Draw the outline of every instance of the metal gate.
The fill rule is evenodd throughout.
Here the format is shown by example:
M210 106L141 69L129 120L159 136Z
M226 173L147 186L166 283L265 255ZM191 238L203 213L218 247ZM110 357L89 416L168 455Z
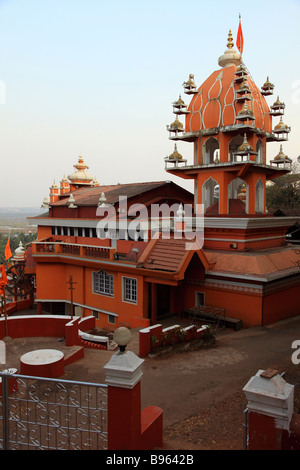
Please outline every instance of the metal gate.
M27 376L10 373L9 371L0 373L0 383L2 390L0 412L0 450L107 450L107 385Z

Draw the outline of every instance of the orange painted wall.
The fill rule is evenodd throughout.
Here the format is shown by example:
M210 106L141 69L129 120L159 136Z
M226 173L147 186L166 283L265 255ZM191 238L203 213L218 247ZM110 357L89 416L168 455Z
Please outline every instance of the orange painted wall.
M110 296L94 293L92 290L92 273L97 271L97 269L90 269L86 269L86 299L85 304L93 306L94 310L100 311L99 318L96 322L97 326L107 326L108 318L107 314L101 314L101 310L117 314L117 324L122 323L130 325L133 317L143 318L144 310L144 297L143 280L142 276L131 275L120 272L114 272L114 296ZM137 278L137 303L126 302L122 300L123 286L123 276ZM112 273L108 268L107 272Z
M47 263L43 264L41 263L37 263L36 270L37 281L36 297L38 300L41 299L49 300L50 299L64 299L66 291L66 265L55 263Z
M38 240L40 240L51 237L51 227L43 226L38 226Z
M37 263L37 290L36 297L38 301L58 300L63 301L70 302L71 297L71 293L69 289L69 276L72 275L72 279L74 283L73 300L74 304L78 304L84 306L83 314L86 316L92 315L94 309L99 312L99 319L96 320L96 326L101 327L113 326L108 321L108 313L113 313L119 315L116 319L117 325L121 324L125 324L129 325L138 323L142 326L147 326L148 322L147 317L147 290L143 285L143 277L121 272L114 272L114 296L110 296L93 293L92 273L97 271L102 268L92 268L81 266L58 263ZM137 278L137 303L125 302L122 298L122 290L123 276ZM108 268L107 273L113 273Z
M264 300L263 311L263 318L264 324L268 324L287 318L298 315L300 314L300 283L299 285L286 290L283 290L279 292L265 296Z
M190 308L195 306L195 292L204 292L205 296L205 305L225 309L225 315L229 317L241 319L243 327L252 327L261 325L262 319L262 297L259 295L255 295L247 293L239 293L232 291L219 290L198 285L199 286L193 285L185 284L184 293L184 304L185 308Z

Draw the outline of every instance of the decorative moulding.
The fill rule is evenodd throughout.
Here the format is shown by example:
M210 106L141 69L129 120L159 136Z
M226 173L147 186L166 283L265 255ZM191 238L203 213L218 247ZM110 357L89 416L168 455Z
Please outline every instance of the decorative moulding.
M141 379L143 374L142 371L142 365L144 361L137 356L131 351L127 351L123 352L119 351L114 353L110 360L104 367L106 375L106 384L112 386L132 389Z
M278 373L270 374L266 371L260 369L249 381L243 389L244 392L248 401L248 405L247 406L250 412L256 413L275 418L276 426L281 429L288 429L293 412L294 400L294 386L286 382Z

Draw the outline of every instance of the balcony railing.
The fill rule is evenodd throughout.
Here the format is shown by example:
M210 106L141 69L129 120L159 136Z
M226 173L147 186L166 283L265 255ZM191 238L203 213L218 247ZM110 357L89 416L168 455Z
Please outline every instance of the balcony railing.
M103 259L114 259L115 249L110 247L93 246L89 245L74 244L61 242L32 242L33 252L32 250L33 255L38 254L46 254L44 255L53 254L60 254L80 257L84 258Z
M65 244L61 246L62 250L62 253L67 254L75 255L80 256L80 246L71 244Z

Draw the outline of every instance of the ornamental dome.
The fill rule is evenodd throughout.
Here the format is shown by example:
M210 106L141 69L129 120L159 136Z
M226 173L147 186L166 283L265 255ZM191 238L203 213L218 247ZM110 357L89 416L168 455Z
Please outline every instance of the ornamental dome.
M283 122L282 118L281 118L279 123L275 126L275 130L286 130L290 128Z
M194 95L188 107L189 112L186 116L185 127L185 132L194 132L203 131L224 126L231 126L237 124L237 119L240 112L243 108L243 103L236 100L236 91L238 91L240 84L236 82L236 73L239 67L232 65L215 71L205 80ZM272 133L272 118L270 115L270 110L265 98L261 93L249 74L247 76L247 84L251 92L251 99L249 102L249 106L255 119L255 127L265 132Z
M177 145L175 144L173 153L168 157L169 159L176 160L180 160L182 159L182 155L178 152L177 147Z
M243 107L239 112L238 114L239 116L244 115L242 116L247 115L252 117L254 116L252 110L250 109L249 108L246 102L245 103Z
M179 99L173 104L178 105L184 105L185 104L181 97L181 95L179 95Z
M24 261L26 255L25 250L21 241L20 242L18 248L17 247L14 253L13 261Z
M285 104L281 102L279 98L279 96L277 96L277 99L274 103L272 107L284 106L283 105Z
M267 79L263 86L262 87L262 91L267 94L272 94L272 90L274 89L274 86L270 81L268 76Z
M251 91L246 80L243 80L243 81L239 88L239 91Z
M219 58L218 62L221 68L213 72L202 84L194 94L188 107L188 114L186 115L185 128L185 133L204 131L221 127L232 126L241 123L237 120L241 114L244 105L244 101L248 100L255 127L264 133L272 133L272 118L270 114L270 109L265 98L259 88L257 87L242 60L241 54L234 49L232 35L230 30L228 38L227 49L223 55ZM242 91L247 92L247 96L240 96ZM247 109L246 114L249 114L249 120L251 115Z
M227 45L227 49L221 57L220 55L218 62L221 67L238 66L241 64L241 55L237 51L233 49L233 40L231 30L229 32Z
M244 139L243 143L239 146L238 151L240 152L253 151L253 147L251 146L247 140L247 137L245 133L244 135Z
M174 122L170 125L170 130L183 130L183 125L179 120L177 115L176 118Z
M68 179L74 184L90 184L93 180L94 179L86 170L89 168L84 161L82 156L80 154L78 161L78 163L74 165L74 169L78 170L68 176Z
M291 161L288 156L284 154L283 150L283 146L281 144L279 153L275 156L274 161Z

